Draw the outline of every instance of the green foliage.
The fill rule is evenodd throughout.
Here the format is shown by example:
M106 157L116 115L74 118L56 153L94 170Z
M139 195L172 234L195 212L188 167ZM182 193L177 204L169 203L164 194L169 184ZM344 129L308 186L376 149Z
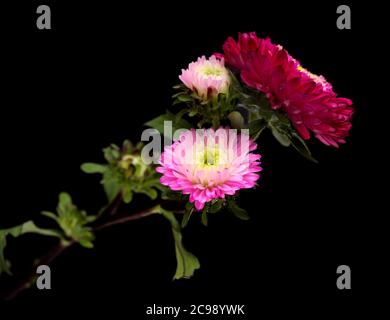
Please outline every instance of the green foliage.
M145 123L145 125L155 129L160 133L164 135L165 134L164 129L164 122L167 121L172 121L172 133L173 135L175 131L179 129L189 129L193 126L190 123L183 119L182 119L180 115L178 116L168 111L166 112L168 113L159 116Z
M188 201L188 195L183 195L182 193L175 191L173 191L167 187L163 185L161 185L160 190L162 191L161 196L161 197L163 200L182 201Z
M267 126L267 124L265 120L261 118L251 121L249 124L249 129L250 135L252 139L257 140L263 131Z
M194 121L199 129L200 128L210 125L215 128L219 127L223 121L229 120L229 114L232 117L231 113L236 107L239 96L239 92L237 89L239 86L238 82L234 75L231 72L231 84L227 93L222 93L216 96L212 96L206 100L199 96L184 85L178 85L173 87L178 91L173 97L174 100L173 105L180 104L181 109L176 118L176 119L180 119L186 114L190 119L195 117Z
M9 235L13 235L11 236L16 237L20 235L22 231L22 225L11 228L0 230L0 275L4 272L10 275L11 275L10 265L9 261L5 259L4 254L4 250L6 246L7 242L6 243L8 234Z
M81 245L87 248L92 248L93 246L94 235L91 228L87 225L95 220L97 216L88 216L86 212L78 209L73 203L71 198L69 194L65 193L61 193L59 196L59 202L57 208L57 214L50 212L45 211L41 213L57 222L63 233L63 240L71 240L77 242Z
M5 229L0 230L0 276L3 272L11 275L10 265L11 266L9 261L5 259L4 252L7 242L7 236L17 237L23 234L28 233L34 233L43 235L48 236L61 237L61 234L56 230L48 229L44 229L37 227L32 221L28 221L22 224L11 228Z
M206 207L202 210L201 217L201 223L205 226L209 225L208 224L207 208Z
M243 209L238 206L234 198L228 198L227 201L227 207L229 211L233 213L236 217L242 220L249 220L250 218L246 210Z
M192 203L188 202L187 202L181 224L182 229L183 228L187 226L190 219L195 209Z
M134 193L141 193L146 195L153 200L157 198L158 194L157 190L161 188L159 180L159 176L154 167L144 163L141 157L141 152L143 145L139 144L135 146L130 141L125 140L121 148L113 144L103 150L104 156L108 164L85 163L80 168L86 173L95 173L102 174L102 183L109 202L112 202L120 193L125 204L132 201Z
M223 199L216 199L212 201L208 208L208 212L211 213L216 213L220 211L223 207L225 203L225 200Z
M251 138L258 139L263 130L266 128L270 129L273 136L281 145L287 147L292 146L303 156L307 159L313 162L317 162L313 157L306 143L299 135L295 129L291 124L287 116L278 110L273 109L265 95L257 91L247 88L242 88L242 93L239 105L238 106L249 112L248 119Z
M103 165L92 163L84 163L81 167L82 171L83 171L86 173L91 173L89 174L96 173L102 173L102 174L106 172L107 167Z
M186 250L182 242L182 237L180 225L177 220L173 213L158 206L156 209L156 212L160 213L171 223L174 240L177 263L177 268L174 276L174 280L184 278L188 278L192 277L195 271L200 268L200 264L198 259L191 253Z

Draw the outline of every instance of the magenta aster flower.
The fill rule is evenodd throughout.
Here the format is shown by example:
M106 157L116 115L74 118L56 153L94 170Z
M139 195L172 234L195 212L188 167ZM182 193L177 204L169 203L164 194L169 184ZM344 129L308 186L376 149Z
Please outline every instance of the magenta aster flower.
M196 93L200 97L205 100L212 96L218 95L220 93L227 93L230 82L230 78L228 70L224 67L224 59L219 59L213 56L208 59L204 56L202 56L195 62L190 63L187 70L182 69L182 74L178 77L184 84L187 87Z
M257 172L261 172L260 161L260 155L251 152L256 149L256 145L245 133L237 134L237 130L220 128L216 131L212 129L202 129L186 131L171 145L166 147L160 158L158 172L163 173L160 182L175 191L180 191L184 194L189 195L189 202L194 203L197 210L203 209L205 203L214 199L223 198L227 195L234 195L239 189L253 188L260 176Z
M284 110L303 139L310 139L310 132L324 144L338 147L338 143L344 143L351 127L350 121L353 111L351 106L352 101L346 98L338 97L334 92L331 85L321 76L314 75L302 67L298 61L291 57L283 47L272 44L270 40L258 38L254 32L247 34L240 34L237 42L230 37L223 46L225 61L233 67L241 71L241 78L245 84L266 94L270 101L273 108Z

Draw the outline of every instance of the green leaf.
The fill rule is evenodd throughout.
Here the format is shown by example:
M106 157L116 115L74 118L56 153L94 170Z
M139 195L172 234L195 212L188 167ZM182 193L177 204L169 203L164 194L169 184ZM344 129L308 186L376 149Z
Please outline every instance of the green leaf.
M45 229L37 227L33 221L28 221L22 225L22 233L36 233L44 236L55 237L62 239L63 237L61 233L57 230L51 229Z
M59 199L59 205L63 207L67 206L72 204L72 200L71 196L67 193L66 192L62 192L61 194L60 192Z
M175 245L175 249L177 261L177 267L176 272L174 276L174 280L184 278L188 278L192 277L195 271L200 268L200 264L198 259L191 253L186 250L182 243L182 237L181 230L180 226L173 213L162 208L158 205L157 211L161 214L171 223L174 239Z
M58 220L58 216L55 213L47 211L42 211L41 214L52 219L56 221Z
M187 120L181 119L177 120L176 117L177 116L172 113L168 112L169 113L164 114L145 123L145 125L153 128L160 132L162 134L164 134L164 121L172 121L172 133L179 129L188 129L192 127L191 124L186 121Z
M266 127L267 127L267 123L262 119L259 119L252 121L249 123L249 127L250 135L252 139L257 140L258 138Z
M189 95L185 94L179 94L176 98L181 102L189 102L193 100Z
M107 161L107 162L111 163L116 161L120 159L121 156L120 149L117 145L113 144L110 145L110 146L103 149L104 156Z
M0 230L0 275L4 272L10 275L11 275L10 267L10 263L5 259L4 254L4 250L6 246L6 237L8 234L7 230Z
M224 202L222 201L224 200L218 199L211 203L210 208L208 210L209 213L215 213L221 210Z
M156 190L152 188L145 188L139 191L139 192L148 195L151 200L155 200L158 196L158 194Z
M107 197L109 203L110 202L114 200L114 199L119 193L121 189L120 186L115 180L112 176L112 175L107 172L103 175L103 182L102 180L103 187Z
M51 229L46 229L40 228L35 225L33 221L28 221L22 225L22 233L34 233L42 235L49 236L57 237L61 239L63 239L63 237L61 233L57 230Z
M228 209L238 218L242 220L249 220L250 218L246 210L245 210L241 208L236 204L234 200L230 199L228 202Z
M81 246L85 247L86 248L90 249L94 247L93 243L89 240L80 240L79 242Z
M124 140L123 145L122 143L122 147L123 153L128 154L129 154L134 150L134 146L130 140Z
M319 163L318 162L312 155L308 147L303 139L295 132L294 131L292 135L291 142L292 146L304 157L309 160L315 163Z
M133 192L130 188L126 187L122 190L123 194L123 201L127 204L131 202L133 198Z
M29 221L21 225L13 227L9 229L8 228L8 233L14 237L18 237L21 233L22 234L24 226L29 223L33 221Z
M280 130L274 127L271 127L271 130L273 135L280 144L286 147L290 146L291 142L291 141L288 135Z
M202 212L201 217L201 223L205 226L209 225L208 224L208 220L207 211L206 207L205 207Z
M99 164L93 163L85 163L81 165L81 170L86 173L91 174L95 173L99 173L103 174L107 169L107 166Z
M181 226L183 228L185 228L187 226L190 219L194 210L194 208L192 203L188 202L185 207L185 211L182 219Z
M176 200L178 201L183 200L184 195L178 192L173 191L170 189L164 186L163 185L161 198L164 200Z
M6 243L7 239L6 239L8 235L13 235L11 236L15 237L19 236L22 233L23 225L23 224L11 228L5 229L0 230L0 276L3 272L9 274L7 275L12 275L10 268L11 265L9 261L5 259L4 252L7 242Z

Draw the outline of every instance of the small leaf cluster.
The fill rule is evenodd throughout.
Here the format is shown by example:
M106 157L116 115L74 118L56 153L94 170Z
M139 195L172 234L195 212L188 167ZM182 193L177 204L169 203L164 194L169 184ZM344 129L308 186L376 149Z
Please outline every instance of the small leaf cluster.
M56 214L48 211L44 211L41 213L55 221L61 229L63 233L61 237L64 241L73 241L77 242L84 247L89 248L93 248L93 241L95 237L89 224L96 220L96 216L91 215L87 215L86 211L80 210L73 204L71 196L66 193L61 193L59 196L59 201Z
M142 144L133 145L130 141L125 140L121 148L113 144L103 150L104 156L107 164L85 163L80 168L86 173L95 173L102 174L102 183L108 199L110 202L120 193L125 203L130 203L133 198L133 193L143 193L153 200L157 198L158 194L157 190L162 188L159 182L159 176L154 167L146 164L142 159L141 154Z
M72 202L71 197L66 193L61 193L59 197L59 201L56 212L43 211L42 215L54 220L59 228L54 229L48 228L43 228L36 226L34 222L30 220L19 225L6 229L0 229L0 276L3 272L10 275L11 275L10 262L5 258L4 253L7 243L7 239L10 235L15 238L28 233L33 233L46 236L59 238L64 246L68 245L72 242L76 242L87 248L92 248L93 246L94 235L91 228L87 225L95 220L97 216L88 216L86 212L78 209Z

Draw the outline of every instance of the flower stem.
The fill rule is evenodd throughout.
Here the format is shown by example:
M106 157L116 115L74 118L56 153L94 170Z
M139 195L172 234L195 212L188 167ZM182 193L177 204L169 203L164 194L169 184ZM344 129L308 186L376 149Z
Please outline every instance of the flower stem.
M9 301L15 298L22 292L26 289L30 288L36 280L36 270L33 270L23 278L16 287L4 296L4 301ZM48 265L51 263L61 254L68 248L74 244L74 242L66 242L60 241L57 245L52 248L45 256L40 259L38 263L35 264L35 267L42 265Z
M118 218L100 225L93 228L94 231L98 231L120 224L150 216L155 213L159 205L156 205L150 208L128 216ZM35 283L36 279L36 272L35 268L31 272L24 277L17 285L16 287L4 295L0 295L1 299L8 301L12 300L19 296L24 290L29 288ZM34 266L45 265L49 265L68 248L69 248L78 242L74 241L70 241L66 242L62 241L55 246L44 256ZM118 205L115 205L111 210L107 210L109 214L107 214L112 216L112 211L117 211Z
M132 215L119 218L105 223L101 225L94 228L94 231L99 231L115 225L122 224L131 221L140 219L151 215L157 212L154 210L159 206L156 206Z

